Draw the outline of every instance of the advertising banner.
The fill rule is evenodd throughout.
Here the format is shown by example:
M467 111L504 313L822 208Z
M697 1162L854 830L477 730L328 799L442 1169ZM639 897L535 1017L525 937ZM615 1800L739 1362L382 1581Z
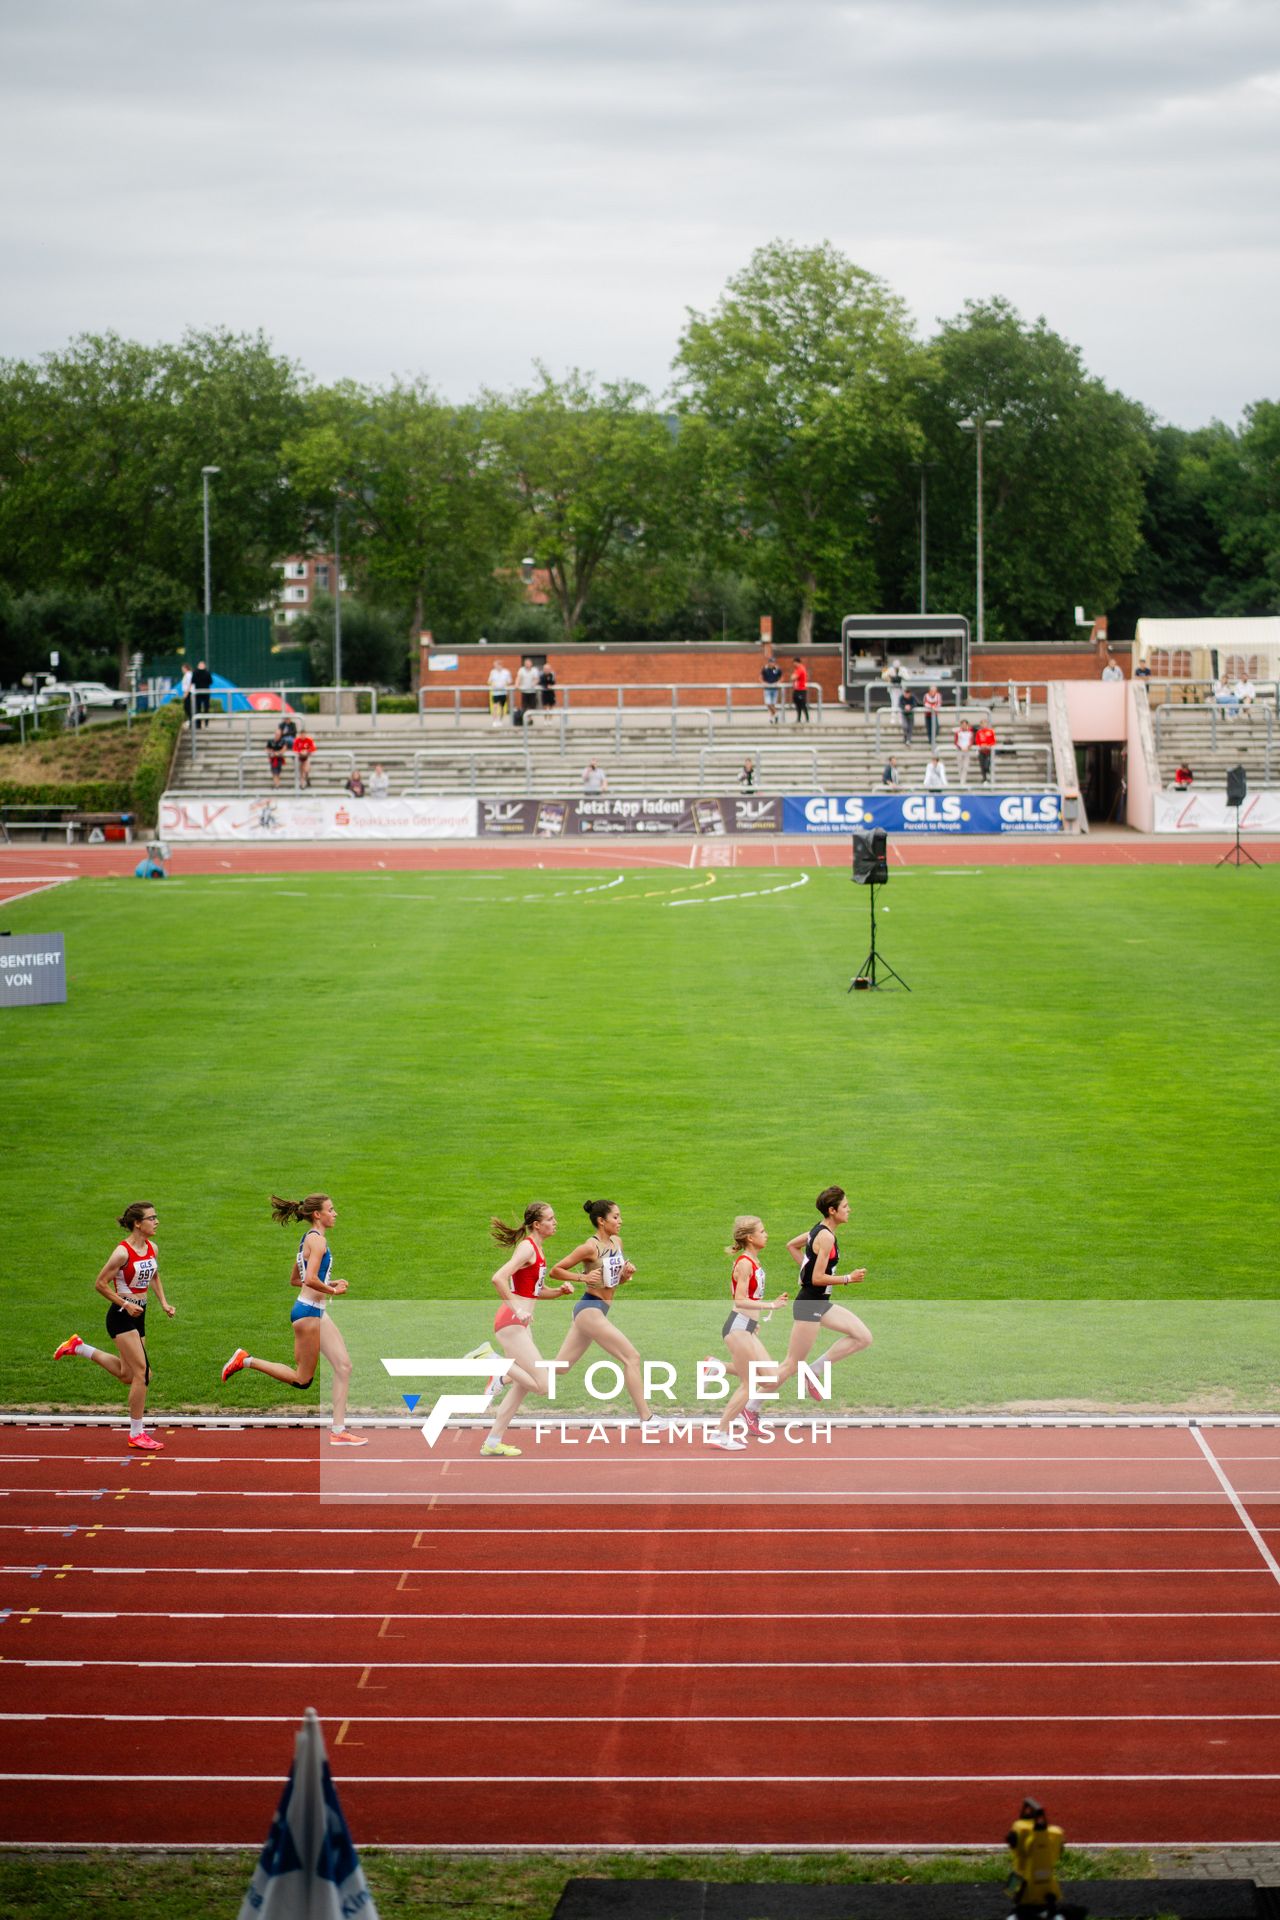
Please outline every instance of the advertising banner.
M1043 791L1008 793L958 791L908 794L789 796L783 800L783 832L811 835L845 835L856 829L879 827L894 833L952 835L1054 833L1061 829L1061 795Z
M1236 828L1236 809L1227 806L1224 791L1195 792L1160 791L1153 796L1153 829L1157 832L1216 832L1234 836ZM1239 810L1241 832L1280 829L1280 794L1271 790L1248 795Z
M501 799L479 801L479 832L482 837L534 836L544 838L636 834L648 835L711 836L757 832L778 833L782 827L782 801L776 797L738 796L657 797L596 795L573 799Z
M61 933L48 934L0 935L0 1006L8 1006L65 1003L67 996L64 937Z
M161 800L158 833L163 840L284 841L420 840L476 837L477 804L474 798L429 796L352 799L346 796L286 796L274 793L264 797L237 796L232 799L166 794Z

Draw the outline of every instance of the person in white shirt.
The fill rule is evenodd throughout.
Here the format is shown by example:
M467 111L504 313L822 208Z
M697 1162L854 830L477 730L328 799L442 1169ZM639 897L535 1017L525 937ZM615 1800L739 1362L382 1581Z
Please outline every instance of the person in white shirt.
M957 754L958 780L961 787L966 786L970 754L973 746L973 730L968 721L962 719L952 735Z
M607 774L593 759L584 770L582 777L583 794L592 795L605 793L608 789Z
M1124 673L1122 667L1114 660L1109 660L1102 671L1101 678L1105 681L1115 681L1124 679Z
M512 681L511 670L502 662L495 662L488 675L489 700L492 726L500 727L506 718Z
M368 789L371 798L385 798L389 794L390 786L389 778L381 763L376 763L369 778Z
M1256 697L1256 690L1247 670L1236 683L1236 692L1243 710L1247 718Z
M925 769L923 784L925 791L936 791L945 790L947 786L947 778L945 768L937 752L935 751Z
M521 724L531 726L540 700L540 672L529 657L525 657L515 675L515 685L520 698Z

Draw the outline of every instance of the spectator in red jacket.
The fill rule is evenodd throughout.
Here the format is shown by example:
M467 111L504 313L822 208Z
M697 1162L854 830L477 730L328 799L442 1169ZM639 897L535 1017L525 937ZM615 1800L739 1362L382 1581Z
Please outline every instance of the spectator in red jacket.
M993 752L996 745L996 734L990 723L989 717L984 716L974 731L974 745L978 753L980 772L983 784L990 784Z
M292 744L296 760L301 788L309 787L309 764L316 751L316 745L314 739L304 731L297 736Z
M1182 791L1190 788L1194 778L1193 771L1184 760L1179 762L1174 774L1174 785L1176 789Z

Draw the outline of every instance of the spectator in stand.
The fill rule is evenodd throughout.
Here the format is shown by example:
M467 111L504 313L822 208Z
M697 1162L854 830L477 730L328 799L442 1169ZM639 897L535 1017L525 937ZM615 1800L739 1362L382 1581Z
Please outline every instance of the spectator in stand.
M1181 759L1174 773L1174 785L1176 790L1183 791L1189 789L1193 783L1194 777L1193 770Z
M967 784L969 761L974 742L973 730L968 720L962 717L953 733L953 741L957 755L958 783L963 789Z
M582 786L584 795L598 795L608 792L608 782L606 773L593 759L582 772Z
M1248 719L1256 697L1256 690L1247 670L1236 683L1236 691L1244 716Z
M808 695L808 678L807 669L798 656L793 658L793 670L791 681L792 698L797 722L809 722Z
M904 676L901 662L896 659L882 671L882 681L888 686L891 709L896 716L899 711L899 705L904 682Z
M512 682L511 670L503 663L496 660L487 677L492 727L500 727L506 719Z
M286 753L292 749L292 734L286 731L286 722L281 719L274 733L267 742L267 751L273 788L279 788Z
M185 717L187 722L191 722L193 715L193 685L194 677L193 670L189 664L184 664L181 679L180 695Z
M753 758L748 755L744 760L739 777L739 784L744 792L749 793L755 791L756 779L756 771Z
M991 783L993 753L997 743L997 737L989 716L984 715L975 730L973 743L978 753L980 773L983 785Z
M904 745L908 746L912 744L914 731L916 704L915 696L910 686L904 686L899 696L899 714Z
M556 708L556 676L549 663L545 663L539 673L539 683L541 707L548 710Z
M378 799L386 798L390 791L390 783L389 778L381 763L376 763L371 774L369 784L369 792L371 798Z
M1109 657L1107 662L1102 671L1101 678L1105 681L1122 681L1124 677L1123 669L1115 659Z
M771 723L776 724L780 721L781 684L783 677L783 669L771 654L761 668L760 677L763 684L764 706Z
M293 742L293 750L299 778L300 788L309 788L309 768L310 762L316 751L316 744L313 738L304 731L296 736Z
M540 689L539 671L527 655L516 672L515 683L520 702L519 724L531 726L539 703Z
M883 767L881 785L884 790L889 791L898 790L901 786L901 779L895 756L890 755Z
M942 706L942 697L939 689L935 683L929 687L923 698L923 708L927 740L930 747L935 747L937 742Z
M925 791L938 791L945 790L947 786L947 778L945 768L936 749L935 749L925 769L923 784Z
M210 708L210 697L213 684L213 674L204 660L200 660L192 676L196 715L196 728L207 728Z
M353 798L366 798L366 789L363 777L358 768L353 770L344 786L347 792Z

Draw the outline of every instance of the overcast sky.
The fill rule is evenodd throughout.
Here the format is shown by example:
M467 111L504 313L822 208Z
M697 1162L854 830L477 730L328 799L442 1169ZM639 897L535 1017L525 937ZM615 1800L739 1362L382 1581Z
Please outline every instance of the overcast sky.
M86 329L156 340L214 324L257 330L321 379L423 374L450 397L527 381L533 359L665 385L687 306L707 310L760 243L829 241L904 297L923 336L969 299L1001 294L1080 345L1090 370L1180 425L1236 419L1249 400L1280 397L1280 7L1275 0L854 0L229 0L0 0L0 356L35 355Z

